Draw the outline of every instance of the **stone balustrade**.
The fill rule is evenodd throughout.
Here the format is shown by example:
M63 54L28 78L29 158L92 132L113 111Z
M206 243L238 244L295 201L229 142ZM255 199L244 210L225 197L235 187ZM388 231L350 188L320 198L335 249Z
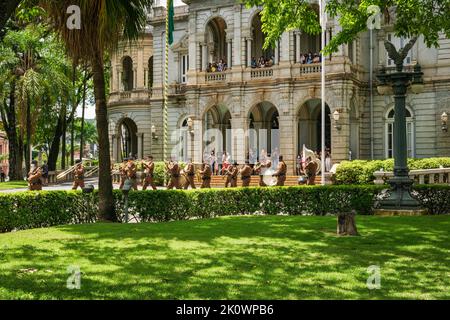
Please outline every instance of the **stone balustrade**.
M450 183L450 168L439 168L437 169L411 170L409 173L409 177L414 180L418 184L439 184ZM394 176L393 172L380 171L376 171L374 174L375 178L374 183L379 185L383 184L390 178Z
M261 78L272 77L274 73L272 68L259 68L261 69L257 69L251 70L251 76L250 74L251 79Z
M227 72L213 72L209 73L206 73L205 76L205 82L209 82L226 81L227 79Z

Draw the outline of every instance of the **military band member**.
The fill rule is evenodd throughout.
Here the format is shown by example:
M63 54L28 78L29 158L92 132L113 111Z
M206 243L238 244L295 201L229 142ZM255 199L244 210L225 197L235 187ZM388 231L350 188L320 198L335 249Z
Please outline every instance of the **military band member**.
M279 163L276 172L272 175L277 178L277 186L284 186L284 184L286 180L287 166L285 162L283 161L283 157L281 154L279 157Z
M199 172L201 176L202 182L201 188L211 188L211 179L212 173L211 166L206 162L204 162L202 166L202 168Z
M28 180L29 188L30 191L38 191L42 190L42 179L41 181L42 176L42 172L40 167L38 167L38 164L36 160L31 161L30 171L27 179Z
M74 180L72 188L72 190L77 190L79 186L82 190L85 186L84 177L85 170L81 160L79 159L77 160L76 161L76 165L74 171Z
M152 157L151 155L147 157L147 161L143 161L144 171L144 177L143 186L142 190L147 190L148 186L150 186L153 190L157 190L156 186L154 182L154 174L155 164L153 161L153 155Z
M250 167L248 159L245 163L245 166L241 169L239 171L240 175L241 173L242 187L249 187L251 182L251 177L253 170L251 166Z
M314 161L312 161L311 157L309 157L306 159L304 171L306 176L307 176L307 185L315 185L315 180L318 167L318 164Z
M138 190L137 173L137 168L133 158L129 158L126 167L126 178L130 180L131 180L132 186L132 187L134 190Z
M166 163L166 169L170 176L168 186L167 184L167 189L170 190L175 188L177 189L181 189L180 184L180 169L178 163L173 161L169 161L171 162Z
M222 172L225 176L225 188L232 187L232 185L233 173L234 173L236 169L235 165L231 164L225 169L224 168Z
M127 175L126 168L128 160L128 158L124 158L122 164L120 164L119 168L120 180L119 189L122 190L126 179L127 179Z
M189 161L189 162L184 169L183 172L185 179L184 188L185 190L189 188L190 185L192 189L196 189L194 178L195 178L195 168L191 158Z

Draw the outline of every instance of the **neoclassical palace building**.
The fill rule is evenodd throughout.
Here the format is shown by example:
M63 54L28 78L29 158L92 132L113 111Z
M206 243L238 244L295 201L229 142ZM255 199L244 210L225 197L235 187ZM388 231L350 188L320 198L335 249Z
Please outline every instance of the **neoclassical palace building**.
M311 36L299 30L286 31L273 48L263 50L264 36L261 30L260 7L247 8L237 0L183 0L183 5L175 7L175 25L174 42L169 48L169 81L168 116L170 151L181 160L191 158L200 162L205 152L226 150L237 162L243 162L251 148L254 153L264 151L282 153L292 173L295 159L304 144L311 150L321 150L321 64L305 60L304 55L320 52L320 36ZM353 43L341 46L338 52L326 58L326 146L331 150L333 161L338 162L347 159L382 159L392 157L393 141L393 96L377 94L375 74L381 67L393 68L393 62L388 58L382 42L387 39L400 47L408 40L396 38L388 21L384 21L382 29L373 31L372 46L369 33L362 33ZM111 144L111 156L115 162L130 154L141 158L151 154L160 161L163 156L163 92L165 57L165 8L156 4L148 18L148 28L139 40L131 44L123 44L111 59L111 91L108 110ZM419 39L405 61L407 68L419 62L424 73L425 87L421 94L408 93L407 101L408 152L410 157L450 156L450 134L443 130L441 114L450 112L450 40L442 37L439 48L429 48ZM340 30L338 24L330 19L327 24L326 42ZM260 66L261 59L267 63Z

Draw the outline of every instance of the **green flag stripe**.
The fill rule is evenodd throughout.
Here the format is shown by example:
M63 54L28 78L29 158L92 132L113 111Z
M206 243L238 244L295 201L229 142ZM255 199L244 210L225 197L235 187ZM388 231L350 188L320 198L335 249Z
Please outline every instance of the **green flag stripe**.
M169 31L168 29L169 35L169 44L170 46L173 42L174 23L174 7L173 0L167 0L168 2L168 17Z

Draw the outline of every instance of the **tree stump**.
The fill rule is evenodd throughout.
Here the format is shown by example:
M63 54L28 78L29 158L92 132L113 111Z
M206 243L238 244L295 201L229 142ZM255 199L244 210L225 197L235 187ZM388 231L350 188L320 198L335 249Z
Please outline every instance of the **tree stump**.
M338 214L337 219L337 234L340 235L344 235L355 236L359 235L359 234L357 230L355 219L356 212L352 209L351 213L342 213Z

